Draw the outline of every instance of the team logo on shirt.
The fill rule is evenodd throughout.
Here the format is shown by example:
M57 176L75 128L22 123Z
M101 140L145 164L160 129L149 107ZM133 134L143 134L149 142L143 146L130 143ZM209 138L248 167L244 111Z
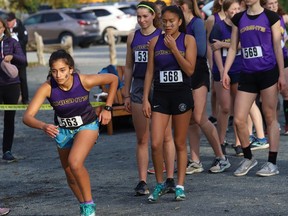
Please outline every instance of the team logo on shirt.
M181 105L180 103L178 107L179 111L183 112L187 110L187 105L183 103L181 103Z

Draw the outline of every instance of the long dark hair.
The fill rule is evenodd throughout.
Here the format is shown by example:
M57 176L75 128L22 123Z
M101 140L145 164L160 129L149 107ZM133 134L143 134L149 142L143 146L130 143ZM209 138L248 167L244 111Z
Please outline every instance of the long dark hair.
M168 6L163 9L161 13L163 17L163 14L168 11L177 15L180 20L182 20L182 22L180 26L179 27L179 32L186 33L186 25L183 13L181 9L177 6L173 5L174 6Z

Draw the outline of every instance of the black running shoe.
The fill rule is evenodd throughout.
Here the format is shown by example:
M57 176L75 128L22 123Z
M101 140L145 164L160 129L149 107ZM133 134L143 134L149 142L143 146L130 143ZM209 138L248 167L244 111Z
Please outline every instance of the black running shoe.
M149 194L149 190L147 185L146 182L142 181L140 181L137 185L134 190L135 190L135 196L141 196Z
M235 151L236 156L243 156L243 152L241 146L237 145L237 146L234 145L233 147Z
M164 193L175 193L175 188L176 186L173 178L167 178L165 182L164 183Z
M6 151L3 155L2 159L6 161L8 163L10 163L16 161L16 159L12 154L10 151Z

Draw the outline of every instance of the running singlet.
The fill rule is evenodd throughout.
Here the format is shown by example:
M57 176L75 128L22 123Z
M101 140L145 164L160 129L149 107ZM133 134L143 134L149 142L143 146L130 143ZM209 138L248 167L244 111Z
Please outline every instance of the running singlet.
M247 11L241 12L242 16L239 20L238 28L240 35L240 39L242 50L242 56L243 72L247 73L251 73L272 70L276 65L276 60L273 47L271 23L266 14L267 13L274 13L273 11L269 12L265 8L263 12L256 16L248 16ZM232 19L236 17L237 13ZM279 21L279 16L275 13L278 17Z
M219 22L214 26L210 35L210 39L211 39L210 43L213 43L212 39L216 39L227 43L231 43L231 40L232 26L227 25L225 21L223 20ZM241 64L242 63L241 50L238 50L237 54L236 52L236 56L232 65L229 71L229 74L233 74L241 72L242 69ZM225 63L227 56L228 52L228 48L223 48L225 47L221 48L221 54L223 66L225 65ZM212 68L214 69L211 71L214 73L219 73L219 71L215 60L213 57L213 65L217 66Z
M160 34L158 39L155 45L154 52L154 90L156 91L166 92L178 90L191 89L191 82L190 77L187 76L182 70L174 56L164 43L164 34ZM185 44L185 34L181 33L176 40L176 45L181 54L181 55L185 56L186 49Z
M70 90L66 91L62 90L58 85L55 80L51 76L51 93L50 98L47 98L53 108L55 112L54 120L55 124L61 127L66 128L77 128L83 125L88 124L92 122L97 119L95 111L91 105L89 101L89 91L85 90L82 84L78 73L73 73L73 84Z
M131 44L131 50L132 48L134 66L133 73L133 77L135 78L139 78L144 79L145 77L148 59L148 44L151 39L156 36L160 35L162 31L161 29L157 29L152 33L149 35L143 35L140 30L141 29L139 29L135 31L134 37Z
M216 14L212 14L214 15L214 21L215 19L214 24L215 25L220 22L222 21L219 15L219 13L214 13ZM212 70L212 73L214 71L218 71L218 69L217 65L213 63ZM214 56L213 58L213 62L214 62ZM210 34L211 36L211 33Z

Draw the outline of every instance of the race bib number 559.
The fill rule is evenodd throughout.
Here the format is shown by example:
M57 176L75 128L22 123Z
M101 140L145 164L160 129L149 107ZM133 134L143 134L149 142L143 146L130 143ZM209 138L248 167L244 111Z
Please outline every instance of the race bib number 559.
M170 70L168 71L160 71L160 83L176 83L183 82L183 78L181 70Z
M83 123L81 116L76 116L68 118L62 118L58 116L57 117L58 121L60 126L63 127L78 127L84 124Z

